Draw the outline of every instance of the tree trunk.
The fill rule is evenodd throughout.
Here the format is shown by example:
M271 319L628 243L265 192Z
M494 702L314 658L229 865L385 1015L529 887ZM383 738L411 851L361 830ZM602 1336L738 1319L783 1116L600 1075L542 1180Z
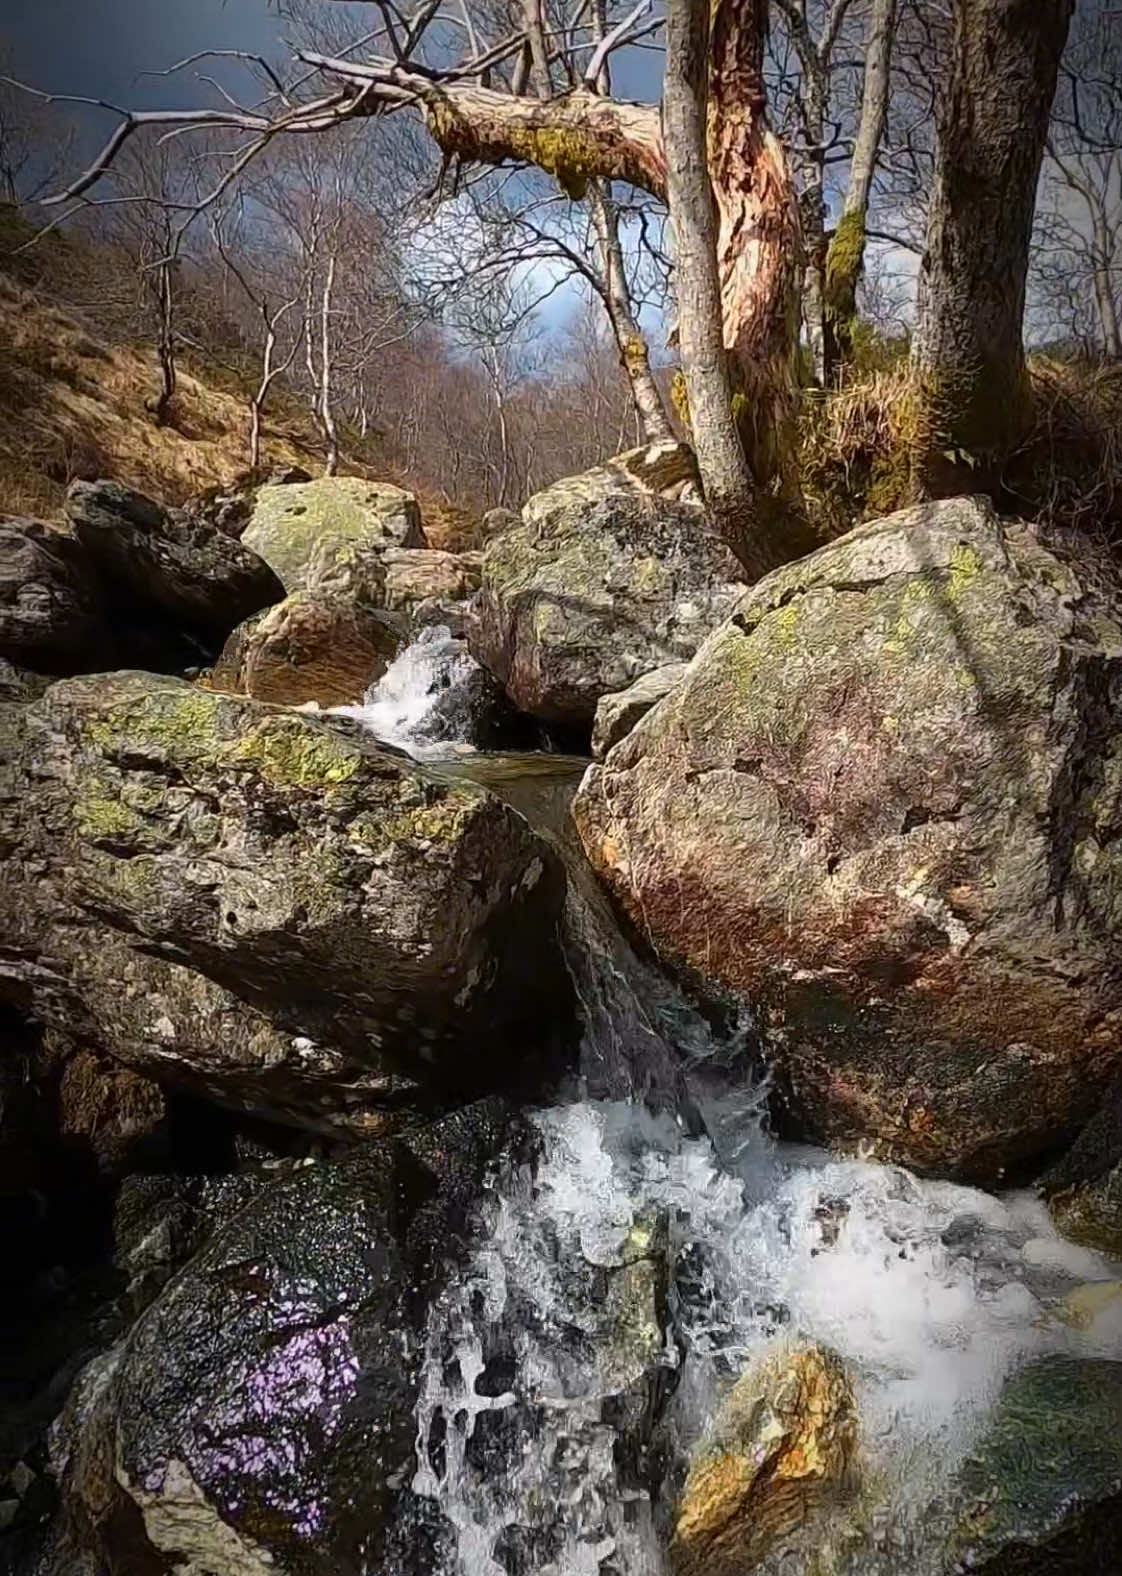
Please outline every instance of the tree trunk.
M803 255L797 195L782 148L766 123L763 66L768 23L768 0L712 0L708 132L709 169L718 212L717 250L725 346L728 351L738 426L757 494L756 533L769 542L762 555L774 562L787 561L808 548L798 466L797 405L794 362L798 336Z
M644 441L650 443L673 439L673 430L650 364L648 346L632 307L619 238L617 217L609 183L596 181L589 188L588 201L598 242L604 279L604 303L611 325Z
M169 417L177 386L177 371L175 358L174 291L170 262L166 259L159 264L155 289L157 312L157 353L161 371L161 390L152 408L156 423L162 426Z
M923 435L919 463L920 485L936 495L977 488L980 469L997 460L1016 438L1026 411L1025 365L1022 336L1028 256L1038 182L1058 68L1075 0L957 0L949 82L940 98L935 173L920 280L913 362L919 380Z
M675 232L675 288L678 310L680 351L696 452L707 504L719 533L731 544L751 574L763 574L771 565L770 557L755 541L756 490L735 419L722 319L721 280L717 260L717 215L707 161L708 52L710 0L669 0L663 114L667 145L669 197Z
M868 25L861 109L843 210L826 254L824 316L826 339L825 360L835 368L851 356L856 313L856 291L863 267L868 203L887 116L891 76L891 60L897 0L873 0Z
M804 63L805 127L808 147L801 206L803 240L806 257L803 294L803 315L815 378L820 386L825 386L831 376L825 325L825 273L827 257L824 142L826 113L826 69L815 58Z
M321 300L321 333L320 404L321 418L326 444L325 475L330 477L336 475L339 459L339 442L332 401L331 378L332 361L330 331L330 315L336 268L336 258L334 252L329 255Z

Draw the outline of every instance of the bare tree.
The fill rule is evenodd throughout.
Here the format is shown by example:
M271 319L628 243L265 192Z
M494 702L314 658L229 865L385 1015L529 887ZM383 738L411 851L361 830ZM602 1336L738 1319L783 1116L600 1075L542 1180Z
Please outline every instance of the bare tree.
M886 122L891 85L892 47L897 0L871 0L868 16L860 116L851 158L848 182L842 210L826 253L824 287L824 367L828 371L851 352L857 305L857 287L863 267L870 196Z

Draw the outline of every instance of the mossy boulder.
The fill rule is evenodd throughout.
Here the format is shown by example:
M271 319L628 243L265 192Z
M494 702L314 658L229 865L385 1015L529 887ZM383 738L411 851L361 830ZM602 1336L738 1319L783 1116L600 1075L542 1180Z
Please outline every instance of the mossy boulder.
M589 860L657 951L705 994L753 1007L778 1073L785 1111L818 1137L876 1144L917 1168L993 1180L1075 1133L1122 1064L1122 818L1122 631L1090 574L1061 561L1026 527L1001 523L981 500L957 499L904 511L866 526L758 583L705 644L674 691L586 775L573 809Z
M654 669L643 675L625 690L603 696L597 705L592 737L592 753L595 759L603 759L610 749L630 732L642 717L674 689L685 673L687 663L673 663Z
M338 597L300 590L241 626L231 634L208 680L210 688L277 704L298 705L313 701L324 708L361 702L368 688L379 679L406 639L407 627L402 618Z
M857 1438L857 1413L852 1387L841 1360L824 1348L781 1340L752 1361L731 1390L693 1458L677 1514L670 1550L674 1576L740 1576L805 1529L816 1512L845 1489Z
M318 550L321 572L332 555L356 549L393 547L418 548L424 545L419 509L413 495L392 484L366 481L356 477L326 477L303 483L263 486L258 490L251 519L242 536L243 543L270 564L288 592L306 588L313 557Z
M430 777L409 761L299 714L136 672L65 681L20 713L0 838L7 851L0 972L21 1004L62 1024L71 1018L143 1070L195 1080L239 1103L270 1109L304 1091L307 1125L323 1125L314 1090L321 1085L328 1114L351 1101L358 1124L370 1094L402 1077L445 1099L522 1077L564 1018L568 997L554 936L565 881L557 859L517 813L473 785ZM166 989L167 1011L154 1009Z
M946 1571L968 1570L983 1576L1081 1576L1117 1571L1122 1527L1122 1362L1050 1357L1035 1362L1007 1381L993 1416L961 1472L953 1496L964 1505L947 1559Z
M212 1236L139 1319L118 1348L83 1373L56 1434L54 1457L72 1523L111 1576L189 1569L196 1576L333 1576L343 1571L432 1568L431 1550L417 1544L409 1518L416 1432L414 1405L426 1305L454 1251L454 1234L504 1126L486 1114L448 1138L365 1148L336 1163L307 1164L257 1194ZM405 1562L399 1567L389 1557L395 1543Z
M481 589L472 605L468 634L472 654L500 680L519 709L554 724L588 727L601 697L623 689L651 669L691 657L711 630L730 612L742 588L740 570L699 507L671 500L629 481L630 473L607 468L557 484L525 505L522 522L490 541L484 553Z
M117 648L128 661L149 650L173 649L176 634L187 651L194 639L196 662L200 651L218 650L227 634L241 621L280 600L284 588L263 559L209 521L165 509L142 494L108 481L73 482L67 492L66 507L68 520L118 630Z

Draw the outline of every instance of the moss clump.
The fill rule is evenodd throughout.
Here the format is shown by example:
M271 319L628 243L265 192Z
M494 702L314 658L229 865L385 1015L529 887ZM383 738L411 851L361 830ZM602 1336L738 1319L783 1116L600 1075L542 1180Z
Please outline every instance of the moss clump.
M81 836L91 839L122 837L134 832L139 824L136 816L120 799L97 792L84 795L75 802L72 808L72 815Z
M843 354L849 350L856 321L856 290L862 267L866 235L866 211L861 207L844 214L838 224L828 247L825 270L825 310L836 341Z
M230 762L255 766L267 781L278 787L312 788L338 786L353 777L359 766L360 757L358 752L330 733L289 718L272 718L253 729L229 751Z

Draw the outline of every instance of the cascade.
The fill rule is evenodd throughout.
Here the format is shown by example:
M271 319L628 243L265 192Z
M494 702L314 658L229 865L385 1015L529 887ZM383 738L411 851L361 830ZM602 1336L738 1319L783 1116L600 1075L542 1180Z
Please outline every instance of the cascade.
M569 830L567 804L584 763L559 757L469 755L418 744L432 698L471 674L457 642L431 631L401 656L355 716L384 740L423 752L432 769L470 777L504 796L556 842L570 874L563 944L585 1023L579 1075L563 1101L529 1115L533 1157L498 1163L477 1211L470 1254L429 1309L418 1404L414 1493L435 1505L449 1534L436 1576L670 1576L665 1552L688 1457L744 1364L780 1335L819 1342L841 1355L853 1380L860 1419L860 1493L756 1569L773 1576L938 1576L956 1509L950 1490L1007 1377L1037 1356L1122 1356L1122 1299L1089 1326L1067 1316L1064 1301L1079 1286L1118 1278L1118 1266L1059 1237L1039 1199L917 1179L903 1169L777 1142L764 1122L765 1072L750 1076L751 1023L717 1032L623 933Z

